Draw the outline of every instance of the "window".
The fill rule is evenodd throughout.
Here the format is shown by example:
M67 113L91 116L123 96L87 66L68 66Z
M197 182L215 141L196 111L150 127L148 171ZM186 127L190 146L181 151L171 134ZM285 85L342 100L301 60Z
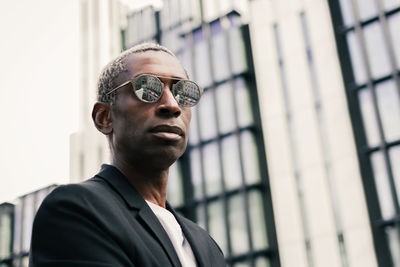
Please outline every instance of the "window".
M10 265L6 264L9 263L11 259L12 243L12 232L13 218L14 206L9 203L4 203L0 205L0 237L1 235L0 242L0 265L5 267Z
M125 38L124 42L123 47L130 47L137 43L140 43L148 41L154 41L160 39L156 22L156 12L152 6L149 6L144 9L130 14L127 18L127 29L123 32L125 32Z
M0 205L0 266L28 266L29 260L29 253L33 220L37 210L45 197L55 188L55 184L50 186L18 198L15 205L4 203Z
M205 89L199 104L192 109L192 119L190 127L188 148L180 160L171 167L168 191L168 199L179 211L206 229L222 248L229 266L279 266L279 258L277 254L277 245L274 225L267 225L266 221L273 222L271 199L269 189L265 186L267 179L266 162L261 130L255 99L257 95L253 73L249 71L247 55L250 53L249 32L248 26L242 24L239 14L233 11L220 17L209 8L218 4L214 1L187 1L183 6L179 0L164 1L164 7L160 12L161 24L155 28L161 29L161 43L176 53L190 77ZM205 14L201 24L198 18L197 7L202 4Z
M345 0L329 0L338 47L344 48L339 54L348 98L349 106L358 152L360 165L368 206L369 213L372 222L374 241L377 248L377 257L380 266L400 267L399 251L400 241L400 192L399 188L400 180L399 173L400 159L399 155L400 143L400 69L399 57L400 41L398 30L400 23L400 0L359 0L355 1Z
M227 16L211 22L184 35L187 44L193 37L193 48L184 46L184 50L193 52L192 68L194 72L193 79L199 82L206 89L199 104L193 111L187 154L189 159L191 183L193 187L192 201L196 211L195 220L206 229L222 248L230 266L249 266L255 264L271 263L271 266L280 264L268 256L276 246L276 239L273 225L266 225L266 218L272 216L271 209L266 212L267 200L271 197L263 184L267 171L261 169L265 164L260 156L264 153L259 127L255 113L253 97L256 93L252 76L248 71L246 53L245 31L236 18L238 14L228 14Z

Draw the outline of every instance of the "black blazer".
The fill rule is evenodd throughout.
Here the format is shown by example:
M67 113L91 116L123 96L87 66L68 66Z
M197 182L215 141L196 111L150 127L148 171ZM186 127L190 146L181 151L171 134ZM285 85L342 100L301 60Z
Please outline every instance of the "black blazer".
M36 215L33 226L29 266L34 267L54 266L58 267L71 266L83 267L112 266L118 266L122 267L135 266L141 267L154 266L166 267L171 266L181 266L179 259L169 238L159 221L142 197L127 180L117 168L109 165L103 165L101 171L94 177L82 183L59 186L50 194L44 200ZM167 202L167 208L173 213L181 227L186 238L190 244L196 258L197 265L206 267L217 266L226 266L222 252L218 246L208 233L194 223L177 214Z

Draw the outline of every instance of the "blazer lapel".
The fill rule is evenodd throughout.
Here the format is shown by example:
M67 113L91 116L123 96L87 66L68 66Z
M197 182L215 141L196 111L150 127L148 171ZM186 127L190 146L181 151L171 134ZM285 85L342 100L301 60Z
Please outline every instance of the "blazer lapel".
M109 183L112 188L123 198L127 205L131 208L138 209L138 216L148 227L152 233L159 242L168 256L173 265L174 266L181 267L181 264L174 248L167 234L158 219L147 204L143 198L129 182L126 178L116 167L109 165L104 164L101 171L96 175L101 178L102 178Z
M162 246L170 259L174 266L178 266L180 267L181 265L180 261L172 244L167 234L159 221L152 211L147 205L147 203L146 202L146 206L141 209L140 210L138 215L143 221L151 230Z
M175 211L170 205L167 201L167 209L174 215L181 227L184 235L190 245L196 259L198 267L208 267L212 265L211 263L211 259L210 259L206 249L207 244L203 244L196 235L197 229L191 229L190 225L187 224Z

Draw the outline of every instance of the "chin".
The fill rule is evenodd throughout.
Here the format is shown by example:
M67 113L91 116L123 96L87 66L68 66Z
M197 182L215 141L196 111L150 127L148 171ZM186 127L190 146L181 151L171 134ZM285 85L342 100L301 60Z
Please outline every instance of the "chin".
M165 150L161 149L163 150L158 151L157 156L159 160L157 161L163 162L167 162L165 163L169 166L172 165L175 161L183 155L184 151L167 150L169 149Z
M142 145L139 147L132 147L124 146L124 153L127 157L127 161L135 165L145 167L150 167L147 165L151 164L151 168L156 169L166 169L170 167L178 158L182 156L186 149L186 142L182 142L176 143L165 143L159 144L152 143L148 145Z

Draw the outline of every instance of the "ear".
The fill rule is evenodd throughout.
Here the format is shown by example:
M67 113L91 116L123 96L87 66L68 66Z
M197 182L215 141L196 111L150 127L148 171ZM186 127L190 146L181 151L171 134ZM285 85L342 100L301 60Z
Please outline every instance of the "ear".
M96 102L94 106L93 107L92 114L92 118L96 127L99 131L105 135L107 135L111 134L113 130L112 126L111 109L111 105L107 103L100 102Z

